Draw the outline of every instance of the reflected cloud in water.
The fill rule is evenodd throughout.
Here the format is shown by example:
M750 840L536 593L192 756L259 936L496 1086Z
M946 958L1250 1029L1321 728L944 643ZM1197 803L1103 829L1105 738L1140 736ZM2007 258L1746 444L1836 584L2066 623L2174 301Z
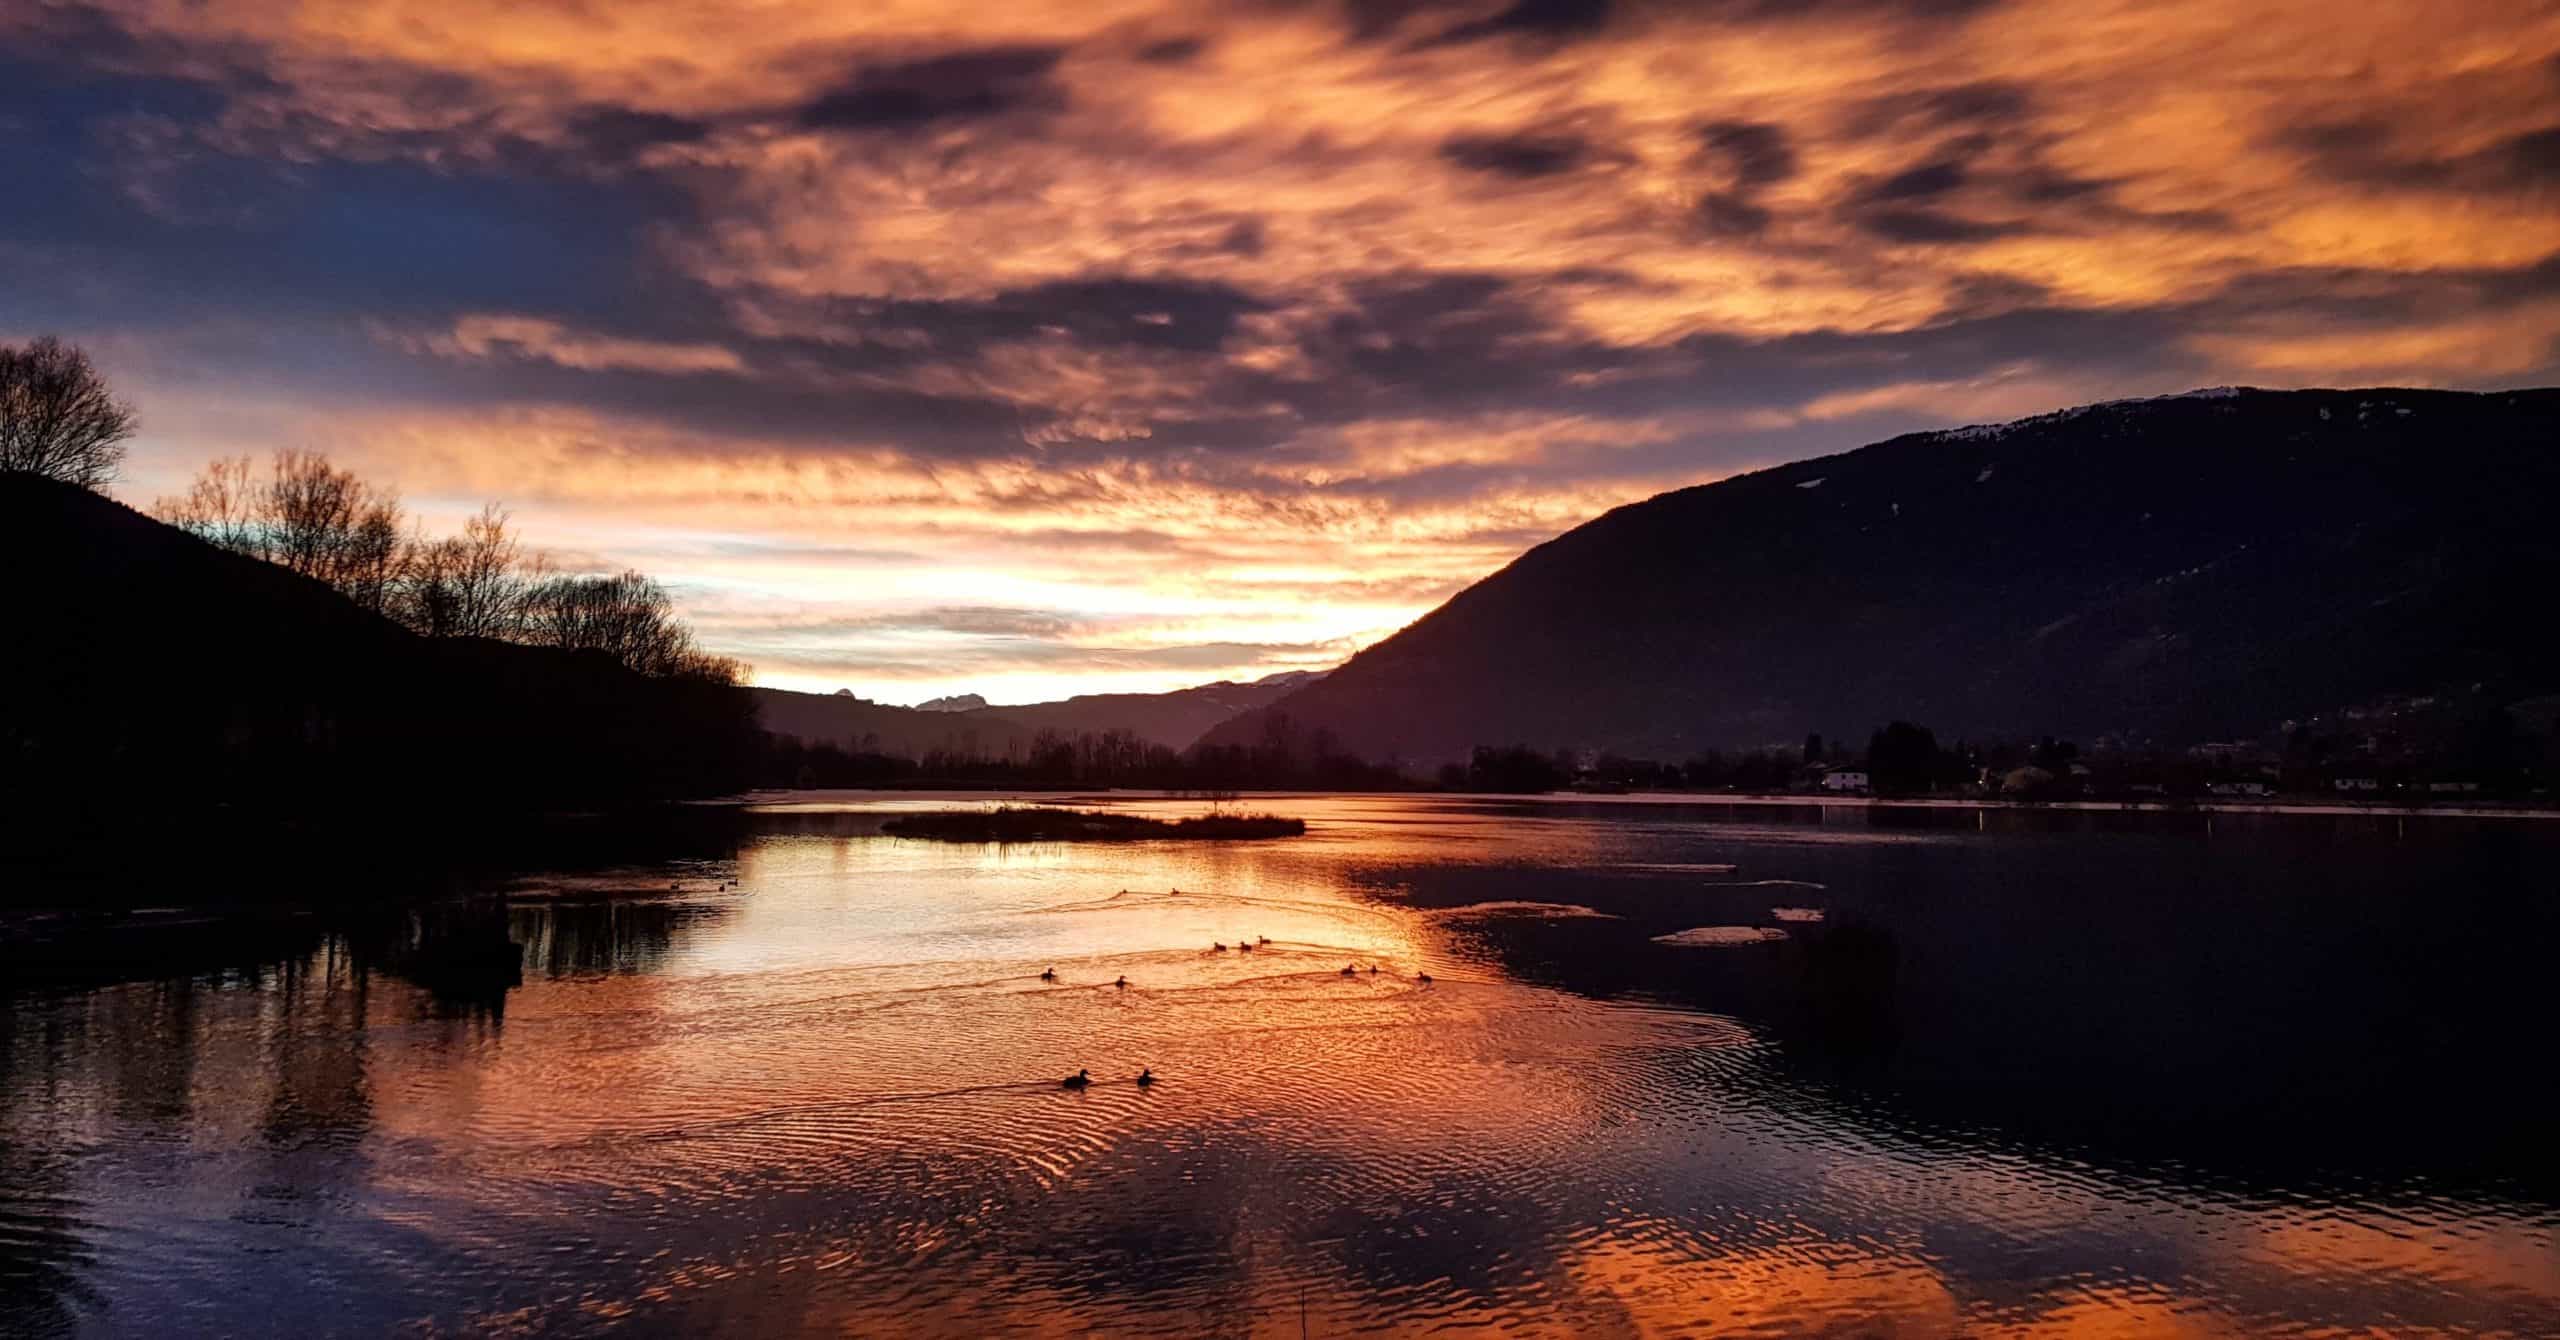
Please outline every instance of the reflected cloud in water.
M2273 826L2237 835L2032 820L2003 833L1932 821L1906 828L1634 805L1572 806L1446 798L1305 798L1309 837L1264 843L982 847L879 837L883 814L929 799L811 798L723 817L732 839L676 857L525 875L498 898L399 915L259 971L9 998L4 1019L8 1323L137 1333L181 1315L309 1332L641 1329L1290 1335L1443 1326L1527 1334L2253 1334L2330 1329L2531 1334L2560 1329L2554 1186L2531 1117L2525 935L2549 918L2512 893L2560 870L2550 838ZM473 962L497 935L523 980L477 1008L420 966ZM1680 948L1652 938L1704 925L1778 925L1777 907L1823 909L1771 944Z

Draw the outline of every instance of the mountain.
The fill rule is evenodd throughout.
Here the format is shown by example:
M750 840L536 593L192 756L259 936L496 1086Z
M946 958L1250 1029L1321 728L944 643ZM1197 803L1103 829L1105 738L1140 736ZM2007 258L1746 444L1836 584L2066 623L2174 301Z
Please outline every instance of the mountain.
M988 705L986 699L980 695L972 693L935 698L915 705L917 710L928 712L957 713L985 709Z
M0 565L11 644L0 669L0 861L30 869L98 868L150 847L183 854L191 841L312 845L315 835L375 831L383 858L415 867L426 858L415 837L443 852L492 817L714 794L741 786L754 737L744 694L723 684L638 676L607 655L462 639L422 639L308 577L215 547L100 495L30 475L0 475ZM208 856L197 878L233 875Z
M829 744L853 752L885 754L913 759L935 751L969 757L1003 757L1007 740L1018 736L1027 739L1036 732L1000 717L974 712L957 712L887 705L844 694L810 694L770 688L749 689L763 730L811 744Z
M1592 747L1673 760L1705 749L1791 743L1811 732L1856 739L1892 718L1921 721L1944 738L2130 735L2171 743L2260 734L2289 719L2389 695L2472 689L2509 701L2560 687L2560 632L2546 608L2560 581L2560 390L2476 394L2397 389L2278 392L2243 389L2093 405L1999 425L1923 433L1657 496L1610 512L1533 550L1316 683L1211 731L1204 744L1311 739L1319 729L1366 756L1422 764L1457 758L1479 743Z
M1125 730L1148 742L1183 751L1212 728L1236 716L1277 701L1291 691L1322 677L1322 672L1285 672L1247 683L1221 681L1167 693L1082 695L1051 703L1001 706L969 715L969 719L1037 732L1047 730L1069 735Z
M1167 693L1082 695L1057 702L994 707L954 708L935 704L984 700L975 694L936 700L908 709L841 695L820 695L761 688L753 691L764 729L811 743L831 743L847 749L917 758L935 750L970 757L1019 758L1044 731L1069 736L1124 730L1151 744L1181 751L1222 721L1272 702L1291 690L1321 677L1321 672L1287 672L1248 683L1220 682Z

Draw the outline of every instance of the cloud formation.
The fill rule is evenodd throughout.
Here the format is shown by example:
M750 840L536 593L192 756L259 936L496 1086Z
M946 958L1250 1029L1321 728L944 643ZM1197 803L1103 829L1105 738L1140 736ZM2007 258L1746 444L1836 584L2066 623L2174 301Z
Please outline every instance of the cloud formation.
M2494 0L2344 8L2289 1L1828 0L1802 5L1611 0L1363 0L1205 9L1143 0L768 8L750 23L710 1L278 5L249 0L110 0L0 11L0 142L18 203L0 217L0 339L52 329L89 344L146 411L130 493L147 499L219 451L318 445L388 477L429 513L500 496L560 548L666 574L716 645L760 660L767 681L914 698L967 689L1012 699L1286 669L1387 632L1546 535L1649 492L1925 426L2219 382L2496 385L2550 380L2560 340L2560 5ZM1002 627L946 618L921 640L894 621L965 610L1030 613Z

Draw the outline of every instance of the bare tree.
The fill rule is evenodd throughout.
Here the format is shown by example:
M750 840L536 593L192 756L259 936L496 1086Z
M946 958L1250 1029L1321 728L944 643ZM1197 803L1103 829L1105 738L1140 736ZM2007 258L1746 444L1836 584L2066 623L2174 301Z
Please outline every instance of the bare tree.
M523 620L527 595L547 566L540 558L528 559L508 525L507 513L493 502L465 524L462 534L440 540L413 539L403 563L402 592L396 604L399 617L414 630L426 635L504 638L516 637Z
M220 548L263 559L268 557L266 537L260 516L263 494L254 477L255 463L249 456L218 459L208 464L181 497L160 500L151 507L151 514Z
M113 479L136 421L131 406L113 397L83 350L44 335L21 347L0 345L0 472L31 473L93 490Z
M333 466L318 452L286 450L276 453L260 508L271 561L331 585L369 611L386 611L400 556L400 514L396 496Z
M153 514L225 549L271 561L328 583L366 608L389 615L423 636L479 637L606 653L638 673L738 685L749 673L745 663L699 650L662 585L636 571L607 576L557 574L547 556L523 548L499 505L490 504L455 536L434 540L421 533L402 541L397 498L310 452L276 453L263 481L248 457L212 461L183 495L155 503Z
M287 450L274 454L266 481L255 482L248 458L215 461L192 483L187 494L155 503L154 514L219 546L264 559L325 582L368 610L388 612L404 554L397 497L333 466L317 452Z
M562 576L543 582L533 590L527 604L523 638L532 644L606 652L637 672L653 675L677 674L699 655L687 630L674 617L671 598L659 583L634 570L611 576Z

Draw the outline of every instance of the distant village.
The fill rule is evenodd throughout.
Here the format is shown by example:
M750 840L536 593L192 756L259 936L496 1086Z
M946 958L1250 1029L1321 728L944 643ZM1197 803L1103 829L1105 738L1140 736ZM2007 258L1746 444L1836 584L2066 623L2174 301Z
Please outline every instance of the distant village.
M2545 803L2560 800L2560 698L2491 707L2436 695L2390 701L2285 725L2265 738L2206 742L2179 748L2104 736L2087 745L2049 738L2030 744L1941 744L1928 728L1898 721L1874 733L1864 746L1812 734L1797 751L1773 748L1666 764L1585 750L1556 758L1557 779L1562 787L1591 791L1698 789L1826 795L2164 802L2215 800L2349 801L2399 806L2436 803ZM1469 781L1494 781L1503 751L1480 751Z

